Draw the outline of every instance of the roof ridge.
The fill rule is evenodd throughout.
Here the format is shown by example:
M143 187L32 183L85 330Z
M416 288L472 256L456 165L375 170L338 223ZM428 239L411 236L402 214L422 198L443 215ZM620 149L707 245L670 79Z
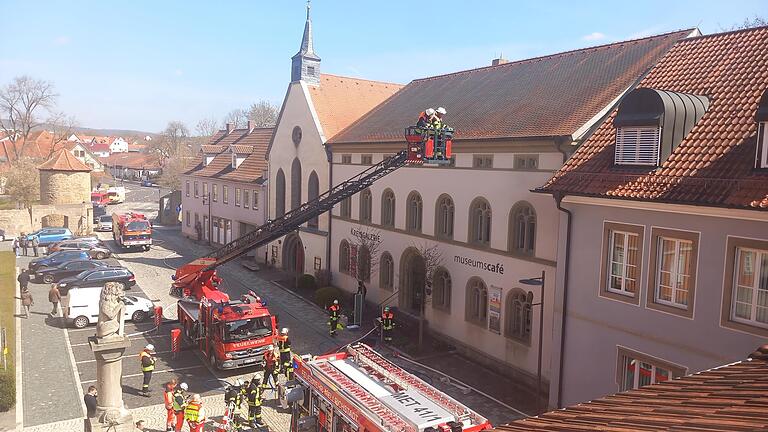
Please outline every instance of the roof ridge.
M510 67L510 66L562 56L574 54L580 52L585 52L591 50L603 49L629 43L636 43L641 41L645 41L668 36L678 33L689 33L697 29L695 28L690 28L653 35L641 38L631 39L598 45L569 50L561 52L544 55L512 61L496 65L490 65L443 74L414 79L412 82L428 81L433 79L442 78L450 76L456 76L467 73L496 68Z
M716 37L738 33L755 31L768 29L768 24L763 26L759 26L732 30L724 31L718 33L704 34L683 39L683 41L694 40L698 40L706 38Z
M387 81L382 81L360 78L352 77L334 74L323 73L319 76L330 76L338 78L349 79L353 80L369 82L371 83L382 84L395 85L403 87L406 85Z

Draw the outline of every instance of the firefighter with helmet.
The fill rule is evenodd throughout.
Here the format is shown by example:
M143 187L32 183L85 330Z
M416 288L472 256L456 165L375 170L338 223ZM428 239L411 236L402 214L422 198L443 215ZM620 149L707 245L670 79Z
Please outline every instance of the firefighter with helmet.
M258 377L254 377L251 381L246 394L248 409L248 418L249 422L252 427L260 427L264 426L262 419L261 407L262 403L262 386Z
M427 108L426 110L421 112L419 115L416 125L419 128L425 128L429 126L435 113L435 109L431 108Z
M143 377L142 389L140 394L145 397L150 397L149 391L150 392L149 386L153 372L155 368L156 359L155 355L155 346L148 343L139 355Z
M194 394L185 408L185 412L184 416L188 423L191 432L202 432L206 421L207 421L204 410L200 394Z
M278 358L279 354L277 353L275 345L269 345L265 351L263 356L264 376L262 386L265 390L269 388L273 390L277 389L278 381L279 367ZM270 380L271 379L272 383L270 386Z
M335 338L339 324L340 312L340 308L338 300L334 300L332 304L329 308L329 320L330 336Z
M188 390L188 386L186 383L182 382L179 386L175 388L173 392L172 407L175 419L174 430L176 432L181 432L183 426L185 415L185 409L188 403L186 393Z
M388 342L392 341L392 331L395 325L394 320L394 316L390 309L388 305L383 311L381 318L382 332L384 341Z
M293 380L293 366L291 356L291 342L288 333L289 332L288 328L282 328L280 338L279 336L278 342L280 365L283 373L288 381Z
M243 424L243 417L241 413L241 407L243 400L243 382L240 378L236 379L234 384L230 385L225 392L225 402L229 420L231 418L233 430L240 430Z
M436 129L441 129L443 126L443 117L447 112L445 108L444 107L440 107L435 110L435 113L431 120L431 126Z

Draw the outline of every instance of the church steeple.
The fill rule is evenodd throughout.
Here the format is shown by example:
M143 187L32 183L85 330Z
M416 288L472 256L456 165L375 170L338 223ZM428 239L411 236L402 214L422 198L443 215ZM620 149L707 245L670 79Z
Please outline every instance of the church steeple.
M303 36L300 49L298 53L292 57L291 81L303 81L309 84L319 85L319 74L320 58L314 51L313 43L312 28L310 13L310 1L307 0L307 13Z

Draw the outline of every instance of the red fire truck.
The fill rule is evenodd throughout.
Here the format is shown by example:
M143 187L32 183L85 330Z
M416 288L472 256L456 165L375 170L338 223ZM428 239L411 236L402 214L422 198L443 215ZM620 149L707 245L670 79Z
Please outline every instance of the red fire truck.
M152 243L152 229L151 224L142 213L129 212L131 213L113 213L112 224L113 238L118 245L124 248L129 248L140 247L145 250L149 250Z
M215 262L215 258L200 258L177 269L172 293L180 298L178 302L178 316L185 341L198 347L213 367L220 369L230 369L254 365L262 361L264 351L278 337L277 318L271 314L264 301L252 292L238 300L231 300L229 296L217 288L222 281L216 274L215 270L203 270Z
M316 432L475 432L492 429L490 422L467 407L386 359L364 343L356 343L339 353L311 358L307 356L294 356L297 386L287 390L288 400L292 402L291 432L317 431Z

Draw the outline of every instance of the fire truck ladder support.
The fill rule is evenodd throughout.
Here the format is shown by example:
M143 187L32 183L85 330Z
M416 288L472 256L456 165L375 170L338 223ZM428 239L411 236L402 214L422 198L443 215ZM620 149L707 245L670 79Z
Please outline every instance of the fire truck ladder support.
M414 388L419 392L428 397L439 405L446 408L460 420L470 417L474 424L478 424L482 421L476 415L443 393L427 384L420 379L404 371L400 368L381 356L366 345L362 344L355 344L348 349L353 355L359 364L367 366L388 379L406 389L410 388Z
M251 250L277 239L295 230L301 225L322 214L332 209L334 205L351 196L369 187L376 181L403 166L407 163L407 151L403 150L393 156L386 159L332 188L316 198L307 202L279 217L260 226L255 230L234 240L209 254L208 258L214 258L216 261L201 271L208 271L237 258Z
M317 364L316 367L331 379L354 401L361 405L377 416L382 420L382 426L393 432L417 432L413 427L405 423L401 418L364 389L358 384L347 377L328 362L324 361Z

